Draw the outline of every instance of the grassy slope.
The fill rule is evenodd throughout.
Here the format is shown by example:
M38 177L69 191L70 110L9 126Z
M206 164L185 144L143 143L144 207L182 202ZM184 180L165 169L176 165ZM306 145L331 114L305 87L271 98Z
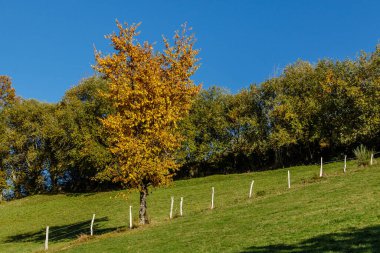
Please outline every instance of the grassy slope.
M337 251L348 252L380 252L380 165L375 165L369 168L359 169L351 161L348 165L348 172L345 176L342 171L342 163L325 165L326 178L322 180L311 179L319 172L318 166L303 166L291 168L292 188L288 191L286 182L287 170L281 170L223 176L216 176L175 182L173 186L156 190L149 196L148 209L151 215L152 224L146 227L101 235L89 240L74 240L80 232L88 232L92 213L96 213L98 219L95 233L100 234L128 225L128 210L130 204L134 206L134 215L137 216L138 196L136 192L129 193L127 201L116 197L116 192L71 196L60 195L52 196L35 196L0 205L0 252L29 252L43 249L44 233L43 229L47 225L51 226L51 250L69 252L258 252L306 252ZM184 196L184 217L179 217L171 221L168 219L170 196L175 196L177 209L179 198ZM209 210L211 186L215 187L215 210ZM251 179L255 179L255 198L247 199ZM73 230L78 231L68 235Z

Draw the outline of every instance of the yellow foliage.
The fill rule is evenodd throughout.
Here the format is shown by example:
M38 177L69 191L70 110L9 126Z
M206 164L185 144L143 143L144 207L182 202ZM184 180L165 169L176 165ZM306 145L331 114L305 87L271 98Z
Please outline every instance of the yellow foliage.
M164 38L165 49L161 52L154 51L153 46L147 42L140 44L136 39L138 25L124 26L117 22L118 32L106 37L111 40L115 53L104 56L99 52L95 51L96 63L95 69L102 74L108 81L108 92L103 95L113 103L116 113L108 116L101 121L110 134L111 151L118 160L118 166L108 168L107 175L111 175L113 180L140 189L145 188L150 185L157 186L168 183L179 166L174 160L173 153L180 145L182 138L177 130L177 122L183 118L188 113L193 99L200 89L190 78L198 68L197 50L193 49L194 43L194 36L187 36L187 30L185 25L182 31L175 33L173 46L168 39Z

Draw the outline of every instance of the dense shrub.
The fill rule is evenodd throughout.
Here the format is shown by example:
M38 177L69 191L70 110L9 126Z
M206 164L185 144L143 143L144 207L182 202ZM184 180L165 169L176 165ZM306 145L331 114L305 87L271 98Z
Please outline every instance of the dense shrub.
M371 153L372 155L373 151L369 150L363 145L362 144L355 149L354 149L353 153L354 153L358 163L358 166L365 166L369 165L371 157Z

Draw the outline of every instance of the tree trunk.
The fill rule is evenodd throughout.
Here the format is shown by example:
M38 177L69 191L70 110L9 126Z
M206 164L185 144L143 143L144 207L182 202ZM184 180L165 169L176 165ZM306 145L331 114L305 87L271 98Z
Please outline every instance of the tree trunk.
M148 193L148 187L145 185L144 184L142 188L140 191L140 202L139 219L139 224L143 225L149 223L147 215L147 205L146 200Z
M278 168L283 167L283 160L282 151L280 147L279 149L275 149L275 167Z

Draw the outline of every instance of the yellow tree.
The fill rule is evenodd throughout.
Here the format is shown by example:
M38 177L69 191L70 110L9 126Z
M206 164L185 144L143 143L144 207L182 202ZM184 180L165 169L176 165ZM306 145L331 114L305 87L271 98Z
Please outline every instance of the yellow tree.
M176 124L186 115L190 108L193 99L200 90L200 86L193 83L191 77L199 67L197 58L198 50L194 49L194 37L188 34L188 30L185 25L180 33L176 31L172 45L168 39L163 38L164 46L162 52L155 51L152 44L145 42L141 44L136 39L138 25L123 25L117 22L118 32L105 37L111 40L115 53L104 56L99 51L95 52L96 62L95 69L102 74L108 81L108 91L102 94L111 101L116 111L101 121L109 133L110 149L117 159L117 166L111 166L99 177L111 179L116 182L121 182L127 187L137 188L140 193L140 200L139 221L141 225L147 223L147 204L146 200L149 185L155 187L169 183L179 166L175 161L173 153L179 148L182 139Z

